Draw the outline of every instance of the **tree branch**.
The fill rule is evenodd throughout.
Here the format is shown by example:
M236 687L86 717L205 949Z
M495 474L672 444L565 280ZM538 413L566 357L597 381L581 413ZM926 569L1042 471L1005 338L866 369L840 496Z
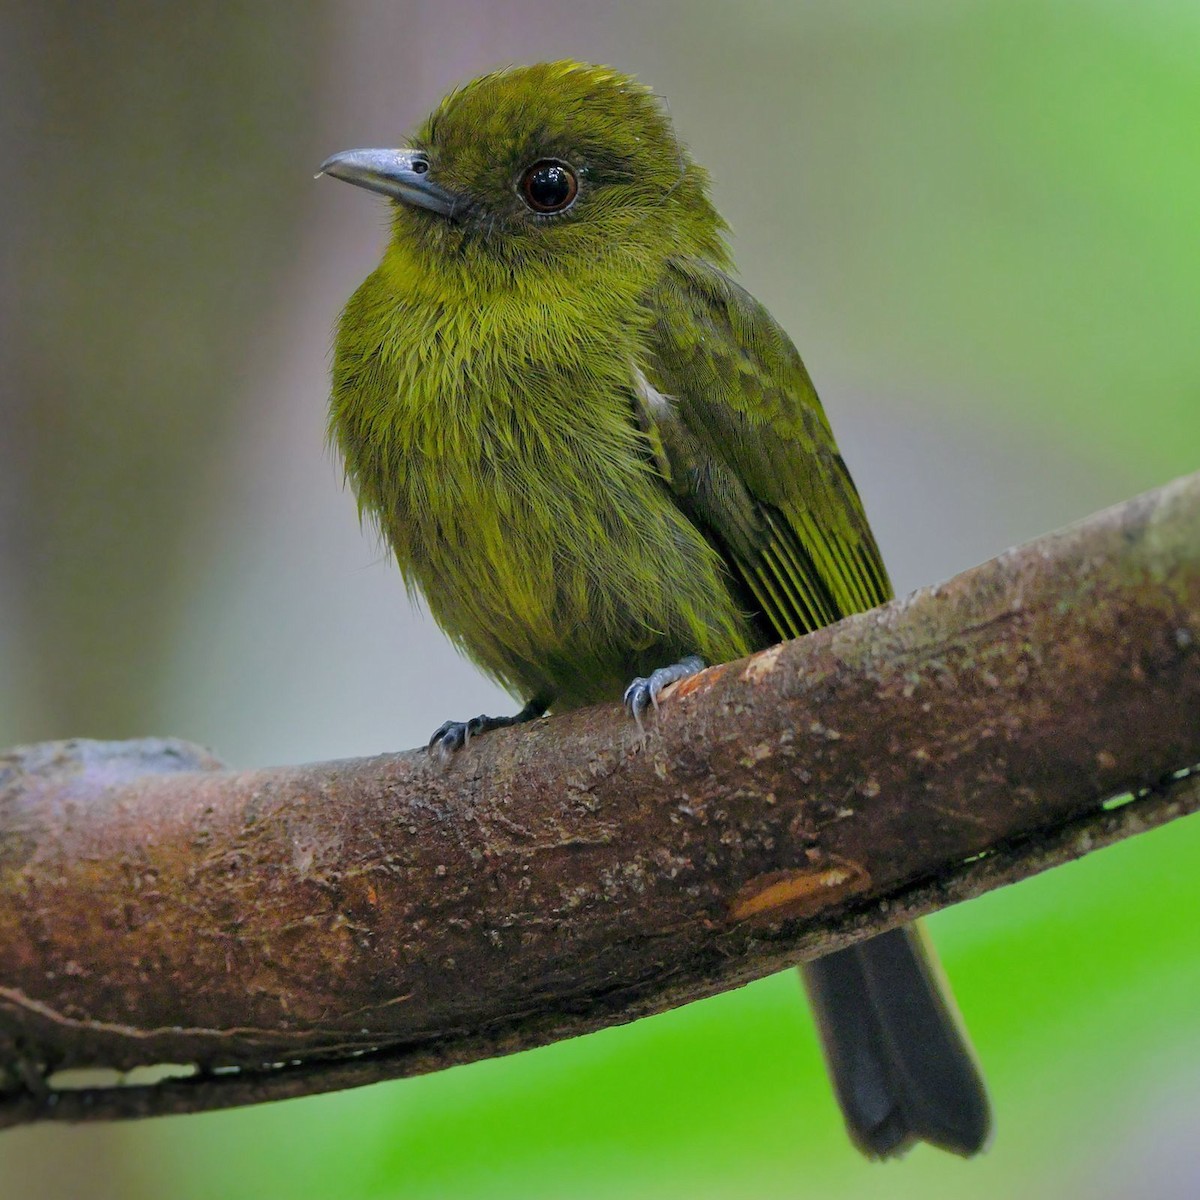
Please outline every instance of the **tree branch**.
M712 994L1060 863L1200 808L1200 782L1185 772L1200 761L1200 474L1008 553L938 586L677 686L644 741L614 705L481 737L448 765L423 752L264 771L230 772L184 742L56 743L16 749L0 759L0 1124L180 1113L332 1090L497 1055L600 1028ZM185 1063L193 1075L154 1083L77 1086L61 1072L84 1067L127 1069Z

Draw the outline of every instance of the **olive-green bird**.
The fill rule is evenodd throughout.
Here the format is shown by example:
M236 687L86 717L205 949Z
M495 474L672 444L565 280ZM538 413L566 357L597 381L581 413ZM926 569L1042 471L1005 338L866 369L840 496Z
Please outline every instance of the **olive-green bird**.
M886 601L891 587L859 499L802 361L782 328L732 277L723 221L708 198L708 177L681 145L651 90L612 69L559 61L489 73L448 96L404 149L353 150L330 157L321 171L391 198L392 234L382 261L349 301L338 329L329 424L363 511L379 524L411 589L419 589L443 631L487 673L527 702L518 716L445 723L431 739L447 754L486 730L621 696L638 720L664 686L713 662L729 661ZM854 1143L872 1157L899 1153L919 1138L966 1156L981 1149L990 1126L986 1094L963 1032L919 935L904 928L828 956L803 968L834 1083Z

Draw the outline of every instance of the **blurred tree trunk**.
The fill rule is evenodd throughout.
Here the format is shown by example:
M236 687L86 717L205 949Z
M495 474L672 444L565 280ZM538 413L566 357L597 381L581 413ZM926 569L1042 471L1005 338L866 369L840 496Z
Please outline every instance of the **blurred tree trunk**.
M85 733L121 736L154 726L155 679L176 604L175 582L198 516L188 496L236 431L240 367L253 357L281 270L298 243L317 89L312 87L328 18L324 6L269 3L215 6L120 3L93 10L55 1L0 11L0 43L5 47L4 160L8 167L0 248L5 367L0 426L0 552L11 642L2 668L21 678L17 693L35 699L16 715L3 740Z

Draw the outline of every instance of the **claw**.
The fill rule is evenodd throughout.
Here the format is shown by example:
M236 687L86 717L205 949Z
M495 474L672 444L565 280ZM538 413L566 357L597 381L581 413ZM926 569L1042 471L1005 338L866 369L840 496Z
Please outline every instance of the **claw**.
M645 733L642 717L646 710L652 706L657 714L659 707L659 694L667 686L697 673L706 667L703 661L698 655L689 655L677 663L653 671L650 676L635 678L625 691L623 701L626 708L633 717L641 734Z
M462 748L465 743L465 726L464 722L447 721L437 729L430 739L428 745L431 750L436 746L444 758Z
M434 732L427 745L431 749L437 746L444 758L466 747L473 736L487 730L492 719L481 715L464 722L456 721L447 721Z
M648 696L650 692L650 681L642 676L633 680L624 693L623 703L636 722L640 734L644 736L645 731L642 719L642 715L648 704Z
M430 737L427 748L431 750L437 748L444 762L468 744L472 737L491 730L528 722L541 716L546 710L552 697L539 695L532 699L517 715L505 717L491 717L482 714L465 722L445 721Z

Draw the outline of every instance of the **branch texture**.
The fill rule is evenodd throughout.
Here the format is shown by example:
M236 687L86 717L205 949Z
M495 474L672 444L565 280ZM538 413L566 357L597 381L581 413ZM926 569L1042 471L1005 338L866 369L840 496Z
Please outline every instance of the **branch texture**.
M1200 474L1008 553L938 586L678 685L643 740L614 704L487 735L446 765L427 753L235 773L185 742L57 743L17 749L0 758L0 1124L192 1111L330 1090L496 1055L603 1027L715 993L1045 868L1200 807L1200 784L1185 772L1200 761ZM129 1069L181 1063L192 1075L153 1083L71 1083L66 1068Z

